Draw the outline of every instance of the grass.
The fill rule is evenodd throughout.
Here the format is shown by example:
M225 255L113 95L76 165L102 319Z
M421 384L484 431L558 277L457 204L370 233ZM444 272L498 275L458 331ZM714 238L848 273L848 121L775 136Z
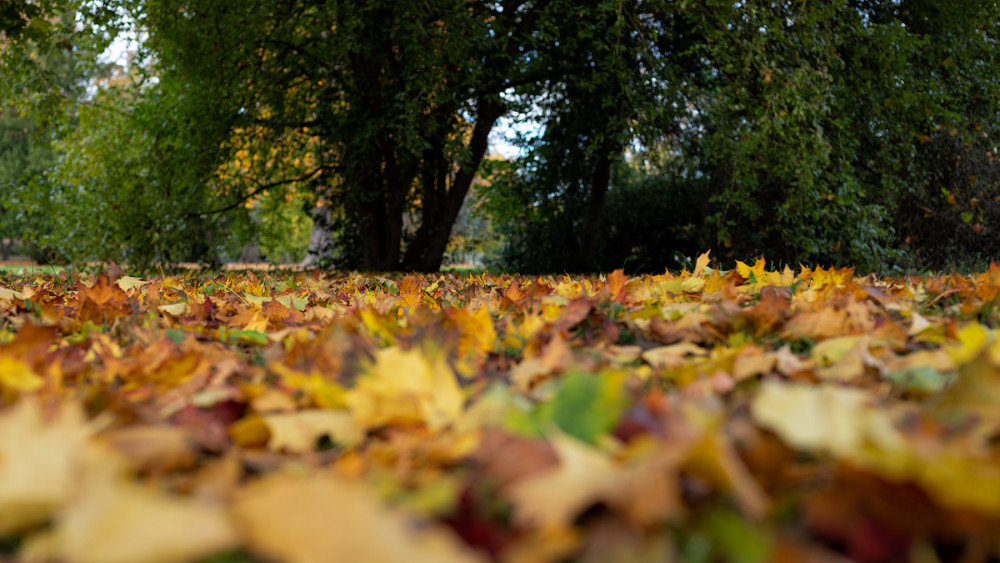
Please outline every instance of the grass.
M17 274L32 273L40 273L50 275L56 274L66 269L64 266L39 265L29 264L0 264L0 272L4 272Z

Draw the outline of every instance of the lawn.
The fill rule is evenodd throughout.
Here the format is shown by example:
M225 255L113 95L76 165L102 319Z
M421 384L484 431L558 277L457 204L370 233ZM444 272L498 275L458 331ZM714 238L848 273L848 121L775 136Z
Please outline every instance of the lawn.
M711 266L706 253L691 271L633 278L617 272L598 277L502 275L470 272L429 275L370 275L311 272L184 272L149 278L76 272L0 272L0 557L33 560L152 562L187 561L804 561L988 560L1000 554L1000 342L997 337L1000 266L980 274L889 278L856 277L851 269L766 270L765 261Z

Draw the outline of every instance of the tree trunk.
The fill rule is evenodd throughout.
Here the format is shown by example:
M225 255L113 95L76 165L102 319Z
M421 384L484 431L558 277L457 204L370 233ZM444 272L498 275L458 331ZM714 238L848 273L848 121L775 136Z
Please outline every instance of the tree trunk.
M330 187L325 186L317 191L317 203L312 212L313 226L306 256L298 266L305 267L322 267L328 265L334 258L333 217L333 208L331 200L332 191Z
M440 270L452 229L480 165L487 152L489 134L505 109L501 100L494 95L489 98L480 98L477 119L469 145L470 151L470 160L459 169L452 184L443 197L437 199L439 206L435 209L425 211L421 225L404 258L403 267L414 271L429 272ZM436 217L435 221L429 221L429 217Z
M602 150L596 157L592 183L588 198L586 215L579 249L578 260L579 267L585 271L593 271L597 269L597 256L598 244L603 215L610 178L610 173L612 160L610 151Z

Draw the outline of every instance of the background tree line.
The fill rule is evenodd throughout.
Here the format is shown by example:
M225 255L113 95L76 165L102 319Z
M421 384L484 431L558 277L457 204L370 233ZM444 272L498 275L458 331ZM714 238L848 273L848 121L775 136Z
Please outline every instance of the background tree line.
M13 167L0 155L4 232L28 232L45 248L71 259L114 258L144 268L157 261L219 259L255 237L271 255L307 255L313 263L372 270L439 268L464 203L489 219L500 239L497 265L522 271L661 270L705 249L740 258L762 254L775 261L855 265L864 270L981 265L1000 251L1000 171L996 145L1000 100L1000 7L996 2L927 0L827 2L476 0L374 1L67 0L45 3L17 0L0 9L1 126L32 138L45 158ZM501 119L537 121L538 129L518 139L522 156L509 160L488 159L489 140ZM97 58L113 37L130 28L143 38L127 69L110 70ZM73 71L55 72L59 59Z

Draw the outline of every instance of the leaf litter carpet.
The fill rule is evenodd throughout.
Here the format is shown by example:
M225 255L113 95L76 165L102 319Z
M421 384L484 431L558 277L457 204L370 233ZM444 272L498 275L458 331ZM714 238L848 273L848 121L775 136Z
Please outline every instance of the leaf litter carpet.
M368 276L326 273L189 273L155 279L64 272L55 276L0 274L0 557L25 561L134 562L339 561L983 561L1000 559L1000 313L1000 266L981 274L894 278L858 277L849 269L767 270L763 259L725 271L710 266L707 252L690 272L629 278L620 272L590 278L470 274Z

